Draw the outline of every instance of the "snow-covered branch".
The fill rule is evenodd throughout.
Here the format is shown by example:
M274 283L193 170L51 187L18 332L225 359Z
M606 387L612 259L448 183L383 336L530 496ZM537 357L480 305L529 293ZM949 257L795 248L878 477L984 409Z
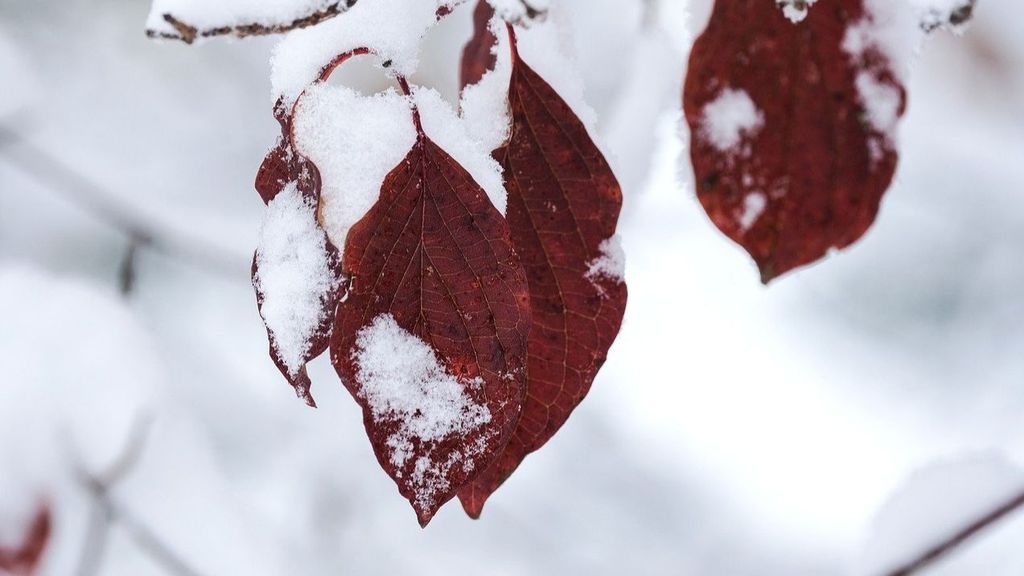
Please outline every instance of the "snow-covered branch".
M212 7L206 2L190 0L154 0L147 26L147 35L156 38L179 40L190 44L197 39L220 36L244 37L277 34L318 24L346 11L356 4L357 0L311 0L256 2L249 0L231 0Z

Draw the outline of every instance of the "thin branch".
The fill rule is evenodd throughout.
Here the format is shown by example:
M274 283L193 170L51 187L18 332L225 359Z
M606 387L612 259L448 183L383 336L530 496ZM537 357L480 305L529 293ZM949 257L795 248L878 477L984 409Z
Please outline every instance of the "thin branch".
M221 36L232 36L242 38L256 36L279 34L292 30L312 26L332 18L346 11L356 4L356 0L338 0L317 10L289 21L276 24L268 24L255 22L202 28L168 13L162 15L163 20L175 30L172 32L149 29L145 33L151 38L179 40L191 45L197 38L205 38Z
M21 137L17 132L0 124L0 149L14 166L43 186L61 195L88 211L113 228L121 231L136 248L145 246L163 254L192 263L207 270L224 276L239 277L246 274L247 265L244 261L224 250L194 237L186 238L167 230L160 224L121 204L116 197L88 177L70 166L57 156Z
M921 571L957 550L970 540L983 531L991 527L1013 513L1024 508L1024 490L1005 503L966 526L951 537L927 550L917 558L894 571L888 572L886 576L910 576L921 573Z
M82 463L75 459L75 470L80 482L94 500L85 542L76 572L77 576L94 576L99 571L109 538L110 530L115 526L121 527L148 556L163 567L167 573L177 576L202 576L155 534L152 530L125 508L117 504L111 496L111 492L137 465L143 454L152 424L152 419L146 415L135 419L125 446L115 461L102 473L94 474L87 471Z

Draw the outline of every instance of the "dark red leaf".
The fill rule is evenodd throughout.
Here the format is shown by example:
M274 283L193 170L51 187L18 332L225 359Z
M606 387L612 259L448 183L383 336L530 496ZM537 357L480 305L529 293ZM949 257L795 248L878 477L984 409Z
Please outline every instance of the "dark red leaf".
M464 48L462 55L460 73L460 89L478 83L487 72L496 66L496 56L492 50L497 40L488 25L495 13L493 7L485 0L478 0L473 17L474 30L473 35Z
M509 98L513 124L509 142L493 154L504 168L508 193L507 217L515 248L526 268L533 318L528 345L527 396L515 434L495 464L458 494L465 509L472 517L478 517L487 498L502 484L528 454L543 446L559 429L584 398L619 331L627 300L626 284L619 278L595 272L594 264L606 256L604 246L615 233L622 201L621 189L609 165L570 106L514 52Z
M350 295L339 308L331 345L332 361L346 386L363 408L365 425L379 462L413 506L422 526L464 485L488 466L510 437L519 416L525 385L526 338L531 320L525 274L513 251L507 224L469 173L419 129L419 137L406 158L385 179L378 203L349 231L344 252L344 271L351 279ZM417 417L431 417L429 406L404 413L372 406L376 383L362 371L360 356L365 350L359 336L388 317L403 332L430 346L441 367L475 407L485 406L490 418L460 432L425 438L409 428Z
M895 116L901 116L905 108L905 90L892 71L891 63L875 46L854 57L843 48L848 29L869 17L861 0L837 0L814 4L805 21L797 25L787 20L773 2L761 0L717 0L708 26L693 47L683 104L692 135L691 153L699 198L715 225L749 252L759 267L764 283L799 266L816 261L832 249L846 247L860 238L874 221L882 195L891 183L898 157L888 136L872 125L867 105L856 87L859 75L896 97ZM708 134L705 119L706 108L728 91L745 91L762 115L763 122L754 132L746 132L738 144L723 150Z
M49 507L41 504L37 509L35 514L22 542L14 547L6 547L0 543L0 573L7 573L18 576L30 576L36 572L48 543L52 528L52 519Z
M321 183L319 172L313 163L295 151L291 137L291 112L279 102L275 109L275 114L282 128L282 133L276 146L270 151L260 167L255 184L256 189L265 203L269 204L289 185L294 183L303 197L319 210ZM329 344L335 308L344 291L344 284L342 280L340 257L337 250L328 240L326 245L329 265L337 281L336 288L321 299L322 312L320 325L311 333L309 348L304 355L302 366L291 370L279 351L274 334L268 325L268 336L270 343L270 354L276 365L295 390L298 397L312 407L317 406L310 392L311 383L304 365L325 352ZM251 272L259 309L262 315L266 295L262 292L259 280L258 255L254 255Z

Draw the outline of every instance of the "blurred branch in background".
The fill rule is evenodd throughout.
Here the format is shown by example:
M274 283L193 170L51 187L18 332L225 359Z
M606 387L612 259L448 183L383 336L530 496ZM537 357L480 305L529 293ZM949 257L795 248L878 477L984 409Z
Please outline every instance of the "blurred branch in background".
M236 256L195 236L186 238L156 221L121 203L115 194L110 193L87 176L65 163L56 155L30 142L10 127L0 124L0 160L5 160L40 184L83 208L110 226L122 232L127 238L128 248L119 271L118 284L122 294L129 294L134 286L136 257L140 248L149 248L168 256L193 264L215 274L238 278L245 272Z
M76 573L77 576L96 576L102 563L111 529L116 526L122 528L143 551L170 574L177 576L201 576L198 572L166 545L154 532L127 510L116 503L111 496L112 491L137 465L144 451L153 420L147 416L139 416L135 421L129 434L125 448L106 471L100 474L90 473L80 461L75 461L75 471L79 481L92 498L92 508L89 519L88 529Z
M995 509L985 514L956 533L946 540L939 543L924 552L918 557L907 564L893 571L886 574L886 576L917 576L936 563L954 553L960 548L979 535L1014 513L1024 508L1024 491L1022 491Z

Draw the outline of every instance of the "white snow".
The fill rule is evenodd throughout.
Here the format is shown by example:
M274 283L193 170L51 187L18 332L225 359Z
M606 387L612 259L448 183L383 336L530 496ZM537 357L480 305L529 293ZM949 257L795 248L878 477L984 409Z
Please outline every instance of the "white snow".
M318 225L314 206L304 198L292 182L268 205L260 231L260 238L256 256L258 271L255 281L263 296L262 313L279 357L293 377L302 368L315 332L329 311L323 307L324 300L337 285L338 280L330 269L326 234Z
M338 4L338 0L153 0L147 23L148 29L160 32L175 33L175 29L164 20L163 16L168 13L181 21L200 30L251 24L257 24L266 26L285 25Z
M390 314L382 314L357 334L356 349L353 353L358 369L359 394L368 403L374 422L398 426L388 439L389 461L397 468L404 467L417 449L422 452L434 444L455 435L475 434L492 419L487 405L477 404L465 390L478 390L484 385L480 377L462 381L442 366L433 348L421 339L402 328ZM421 504L429 508L439 493L449 488L444 477L453 465L461 464L469 469L476 465L473 459L484 446L480 443L463 453L456 451L443 460L435 460L433 454L422 455L415 461L412 477ZM486 442L486 434L480 438Z
M763 214L767 206L767 197L764 193L758 192L753 192L745 195L743 209L739 218L740 227L742 232L748 231L757 221Z
M510 40L503 20L496 15L488 25L497 40L491 51L496 55L495 67L484 75L478 83L464 87L460 101L460 115L469 137L476 141L477 145L484 149L493 151L506 142L511 126L511 119L509 113L508 95L511 72L511 61Z
M570 24L571 12L556 3L551 6L548 16L543 22L535 22L526 28L517 25L516 30L518 50L523 61L551 86L570 107L587 128L592 138L598 141L597 120L596 114L585 98L585 85L576 65Z
M415 141L416 135L409 100L393 90L370 96L364 96L351 89L318 83L310 88L300 101L296 111L294 130L297 149L318 167L322 182L320 217L333 245L343 250L349 229L377 202L384 178L405 158Z
M370 2L359 2L345 14L313 27L290 32L276 48L271 60L272 68L271 78L274 100L282 96L286 104L293 103L300 93L318 77L322 68L338 55L360 48L369 48L379 56L382 62L389 62L388 70L393 74L408 76L415 72L418 66L421 41L424 35L436 22L436 12L439 6L448 5L444 0L374 0Z
M590 279L605 278L624 282L626 260L620 237L615 235L600 243L601 255L590 263L586 276Z
M551 0L487 0L495 10L496 15L510 22L519 22L528 16L527 6L541 12L548 10L551 4Z
M701 124L701 135L720 152L736 151L744 138L750 138L755 136L764 123L763 113L759 110L746 91L729 88L724 88L716 99L705 106Z
M479 125L474 133L446 100L434 89L421 87L413 89L413 99L420 113L422 125L426 135L444 150L462 166L484 190L497 210L504 215L507 205L507 193L504 187L501 168L491 155L492 150L491 146L501 129L500 118L496 119L489 132L480 132Z
M974 455L931 465L914 473L902 488L888 500L874 522L872 534L865 548L861 573L870 575L887 573L920 556L923 552L944 541L1024 491L1024 471L998 455Z
M779 7L783 10L784 15L794 23L800 23L806 18L809 8L818 0L774 0Z

